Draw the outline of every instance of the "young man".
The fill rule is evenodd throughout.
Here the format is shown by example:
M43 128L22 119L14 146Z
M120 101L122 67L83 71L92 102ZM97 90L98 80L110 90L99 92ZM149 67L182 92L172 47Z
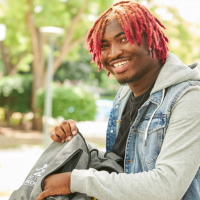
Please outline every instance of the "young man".
M49 176L45 181L45 190L36 200L41 200L48 196L78 192L83 193L101 200L107 199L114 200L128 199L141 200L200 200L200 106L200 64L195 64L188 66L184 65L176 56L168 52L167 39L161 29L165 27L142 5L129 1L122 1L113 5L98 18L88 35L87 42L90 52L100 69L104 68L118 80L123 86L119 91L115 99L108 123L107 136L107 151L113 151L124 158L124 173L118 174L114 173L110 174L104 171L97 171L93 169L85 170L73 170L73 172ZM54 141L63 142L72 138L78 132L74 120L67 120L55 128L55 132L51 136Z

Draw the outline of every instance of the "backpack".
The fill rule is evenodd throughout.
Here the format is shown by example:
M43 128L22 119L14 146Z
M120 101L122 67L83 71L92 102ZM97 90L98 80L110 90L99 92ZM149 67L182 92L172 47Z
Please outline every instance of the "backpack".
M10 200L36 200L39 195L44 189L44 179L50 175L59 173L70 172L74 169L85 169L94 168L99 171L105 170L110 173L114 172L119 173L123 173L123 168L118 164L124 160L114 153L110 152L103 153L100 151L91 147L91 146L86 144L85 140L79 131L70 141L63 143L52 142L50 146L46 149L37 161L29 173L21 187L17 190L13 192L9 199ZM92 200L93 198L81 193L73 193L68 195L52 196L45 199L51 200Z

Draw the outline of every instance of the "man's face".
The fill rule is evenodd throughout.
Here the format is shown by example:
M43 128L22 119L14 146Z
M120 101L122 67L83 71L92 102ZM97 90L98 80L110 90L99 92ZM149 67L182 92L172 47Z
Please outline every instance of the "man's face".
M132 45L130 44L125 35L124 31L121 26L117 19L114 19L107 23L102 41L101 48L101 62L106 68L110 73L114 75L118 82L122 84L127 83L131 83L145 76L145 74L149 73L151 69L151 65L153 67L153 60L148 49L146 40L142 37L142 46L139 46L137 42Z

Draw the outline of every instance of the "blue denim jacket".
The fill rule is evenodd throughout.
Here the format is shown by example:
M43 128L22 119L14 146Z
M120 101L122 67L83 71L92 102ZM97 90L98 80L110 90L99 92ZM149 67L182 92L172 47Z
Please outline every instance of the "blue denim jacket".
M150 98L144 103L138 111L138 114L135 120L130 129L129 135L127 139L126 145L124 165L124 172L128 174L133 173L137 173L151 170L155 169L155 164L158 156L161 150L165 135L169 122L171 110L179 96L183 92L190 87L197 85L200 85L200 81L188 81L182 83L171 86L166 90L164 89L151 94ZM121 121L122 114L130 95L132 91L125 84L119 91L114 101L113 107L110 113L110 117L108 123L107 136L106 145L107 151L113 151L113 147L115 142L116 137L118 133ZM199 169L186 193L182 198L182 200L200 200L200 171Z

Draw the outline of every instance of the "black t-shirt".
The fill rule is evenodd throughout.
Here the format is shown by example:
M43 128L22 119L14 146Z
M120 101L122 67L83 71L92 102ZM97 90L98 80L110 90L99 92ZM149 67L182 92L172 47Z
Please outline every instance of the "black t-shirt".
M153 87L153 84L145 93L137 97L134 97L133 92L130 96L125 109L122 115L122 119L121 124L118 135L115 142L114 147L114 152L118 155L123 158L125 157L125 150L127 138L130 130L130 128L136 117L139 109L149 97L150 95L150 93Z

